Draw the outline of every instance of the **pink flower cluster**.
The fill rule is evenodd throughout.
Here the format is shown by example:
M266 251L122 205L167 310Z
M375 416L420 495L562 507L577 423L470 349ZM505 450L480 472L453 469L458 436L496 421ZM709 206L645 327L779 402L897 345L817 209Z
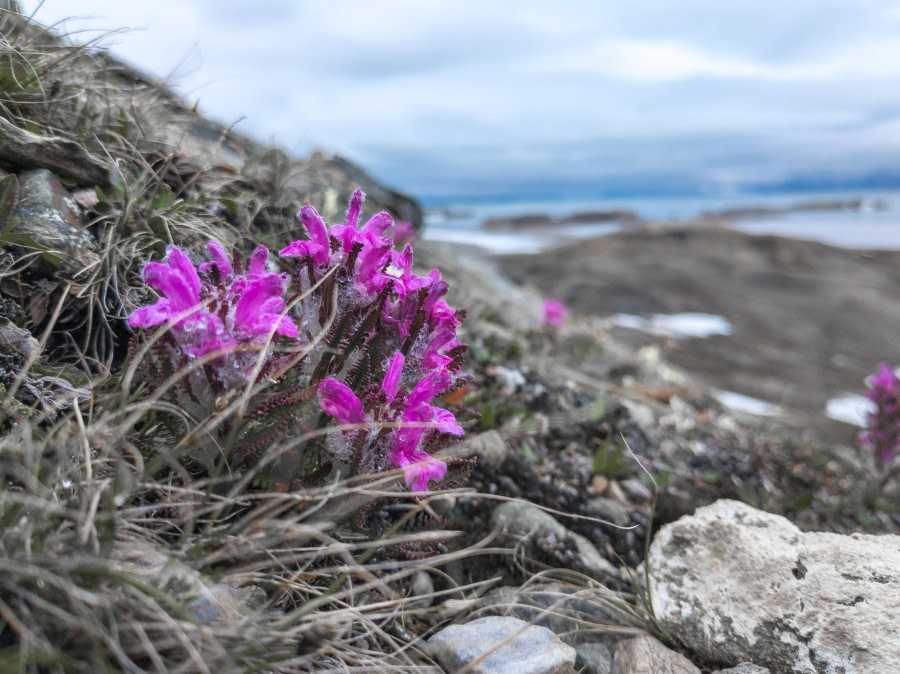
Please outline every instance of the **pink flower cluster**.
M448 389L451 383L451 373L442 367L429 372L408 391L400 388L405 359L402 353L397 352L389 362L381 387L380 396L367 412L358 396L345 384L334 378L325 379L318 387L322 409L343 425L357 425L364 429L383 428L387 425L398 426L391 434L389 459L392 465L403 468L406 481L416 491L426 491L430 480L440 482L446 476L447 464L419 449L424 436L430 430L456 435L465 434L450 411L430 405L436 395ZM378 435L370 433L370 440L378 442ZM346 433L357 433L354 428Z
M886 467L894 457L900 455L900 378L887 364L881 363L878 367L878 374L871 376L867 380L868 389L865 396L875 404L875 409L867 414L868 429L859 435L859 441L864 448L873 453L880 469Z
M384 233L394 224L389 214L382 212L358 226L364 194L359 189L352 194L345 222L328 227L313 206L304 206L297 216L308 232L308 239L294 241L280 251L278 256L296 261L294 274L270 272L267 267L269 252L263 245L255 250L244 273L236 256L232 261L217 242L209 242L210 261L196 269L182 250L170 247L164 262L150 262L144 270L144 280L162 294L155 304L137 309L128 320L132 328L165 325L182 355L188 359L210 354L214 366L207 371L220 389L245 385L262 350L267 349L264 358L276 361L271 344L290 350L291 345L302 346L305 354L291 371L289 385L310 388L319 395L321 409L346 428L330 448L338 459L353 464L358 472L373 472L402 466L407 483L416 491L428 490L429 481L441 482L448 466L422 449L441 434L460 435L464 432L451 412L432 404L435 398L457 386L464 347L455 335L464 312L454 311L443 298L449 287L436 269L421 277L412 272L413 250L408 243L401 252L393 250L394 241ZM289 288L295 294L290 308L283 299Z
M560 300L556 299L546 299L542 304L542 315L541 324L548 325L558 328L563 326L568 310L564 303Z
M274 334L296 339L298 335L297 325L284 314L286 307L283 296L290 279L286 274L268 273L266 269L269 252L265 246L259 246L252 255L246 273L236 270L221 245L211 240L207 247L214 261L201 265L199 273L184 251L176 247L169 248L164 262L149 262L143 272L144 281L163 295L154 304L136 309L128 319L129 326L146 328L167 323L177 344L190 356L198 357L220 350L223 356L236 351L239 345L266 343Z

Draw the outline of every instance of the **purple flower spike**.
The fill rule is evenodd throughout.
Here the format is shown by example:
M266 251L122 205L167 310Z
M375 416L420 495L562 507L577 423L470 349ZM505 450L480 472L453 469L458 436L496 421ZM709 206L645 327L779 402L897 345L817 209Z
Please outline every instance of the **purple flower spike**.
M271 332L293 338L299 335L296 325L286 316L282 315L285 305L282 295L284 291L283 279L278 275L270 274L249 283L237 303L234 314L235 329L241 334L253 338L266 338Z
M900 456L900 377L885 363L879 363L878 373L865 380L868 387L865 395L873 404L873 409L867 415L867 431L858 436L858 441L868 451L874 454L879 469L885 469L896 456Z
M333 378L329 378L322 381L318 387L318 392L321 397L320 404L321 408L341 425L362 424L366 421L361 401L353 391L345 384Z
M397 396L405 359L401 352L396 352L392 358L388 366L382 385L382 389L385 394L387 404L391 404Z

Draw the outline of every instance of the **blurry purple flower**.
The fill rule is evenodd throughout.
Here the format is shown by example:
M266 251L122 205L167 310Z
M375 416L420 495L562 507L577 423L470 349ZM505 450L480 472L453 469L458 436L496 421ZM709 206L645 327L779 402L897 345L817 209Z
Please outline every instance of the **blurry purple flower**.
M568 311L566 307L562 301L557 299L546 299L542 305L542 324L549 325L560 328L563 324Z
M396 246L405 246L416 242L417 236L416 231L410 221L401 220L394 223L393 238Z
M900 381L895 372L886 363L879 363L878 373L868 378L866 382L868 387L865 396L875 404L875 410L867 414L868 429L859 435L858 440L863 447L874 454L878 466L883 469L896 456L900 456Z

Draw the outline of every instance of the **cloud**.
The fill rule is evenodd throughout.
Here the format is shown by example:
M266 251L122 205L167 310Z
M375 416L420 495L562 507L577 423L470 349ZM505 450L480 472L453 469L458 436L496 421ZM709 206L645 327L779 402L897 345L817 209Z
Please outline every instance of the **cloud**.
M239 129L301 153L316 146L345 153L396 187L421 194L454 191L477 192L493 185L521 183L523 191L540 182L588 186L620 175L630 180L691 173L697 180L762 177L818 167L823 170L886 165L896 151L900 94L900 11L889 1L796 0L790 3L761 3L756 0L645 0L639 3L598 3L591 0L561 0L557 3L469 0L380 0L281 1L203 0L187 3L140 0L81 0L77 12L104 18L72 27L136 28L112 39L115 53L160 76L174 74L181 92L212 116L228 123L244 117ZM49 23L73 10L60 0L47 0L37 17Z

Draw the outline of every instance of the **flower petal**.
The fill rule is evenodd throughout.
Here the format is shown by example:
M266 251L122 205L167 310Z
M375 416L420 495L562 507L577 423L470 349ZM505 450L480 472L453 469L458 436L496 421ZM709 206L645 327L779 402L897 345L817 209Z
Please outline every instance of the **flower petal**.
M184 278L181 272L165 264L155 262L151 262L144 268L143 277L146 283L163 294L170 302L173 314L179 314L199 305L199 287L195 292L189 279Z
M318 387L318 392L321 397L320 405L322 409L340 424L363 424L366 420L361 401L347 385L333 378L329 378L322 381Z
M382 383L382 389L386 396L387 403L391 404L395 399L399 389L399 385L402 374L405 358L401 352L397 352L392 358L388 365L384 379Z
M279 251L279 256L284 257L299 257L303 258L317 255L322 249L321 245L312 241L298 240L291 243L283 249Z
M315 264L320 265L327 265L330 255L330 243L328 233L324 221L314 207L307 205L300 209L298 216L299 220L303 223L307 230L311 241L322 247L314 253L313 258Z
M267 335L276 323L270 316L274 315L279 317L278 328L292 332L296 330L295 325L292 331L285 323L282 327L280 320L280 315L285 306L282 297L284 290L284 283L282 277L277 274L269 274L248 283L235 308L234 315L234 327L237 332L251 336Z
M445 462L432 456L421 450L416 450L405 457L408 461L403 467L405 481L413 491L429 491L429 481L439 482L443 480L446 475L448 467Z
M358 187L351 196L349 203L349 207L346 216L345 225L352 228L355 233L358 228L359 219L362 205L365 199L365 194Z
M160 324L170 319L175 312L173 312L169 300L165 298L159 298L155 304L148 306L138 308L132 313L128 319L128 325L132 327L148 327Z
M363 227L362 232L368 237L382 236L393 224L393 217L388 213L383 211L376 214L369 219Z
M220 275L223 279L233 273L233 269L231 261L223 247L216 240L210 240L207 245L207 249L213 260L209 263L205 263L199 267L201 271L205 271L214 265L218 270Z
M168 249L166 261L170 267L180 274L190 289L193 295L199 299L201 288L201 282L193 264L185 253L180 249L174 246Z
M450 372L445 369L438 369L430 372L418 382L408 396L408 404L411 409L428 403L438 394L446 390L450 387L452 380Z
M260 276L266 273L266 265L267 264L269 252L266 246L261 245L256 248L251 256L248 268L248 274L252 276Z

